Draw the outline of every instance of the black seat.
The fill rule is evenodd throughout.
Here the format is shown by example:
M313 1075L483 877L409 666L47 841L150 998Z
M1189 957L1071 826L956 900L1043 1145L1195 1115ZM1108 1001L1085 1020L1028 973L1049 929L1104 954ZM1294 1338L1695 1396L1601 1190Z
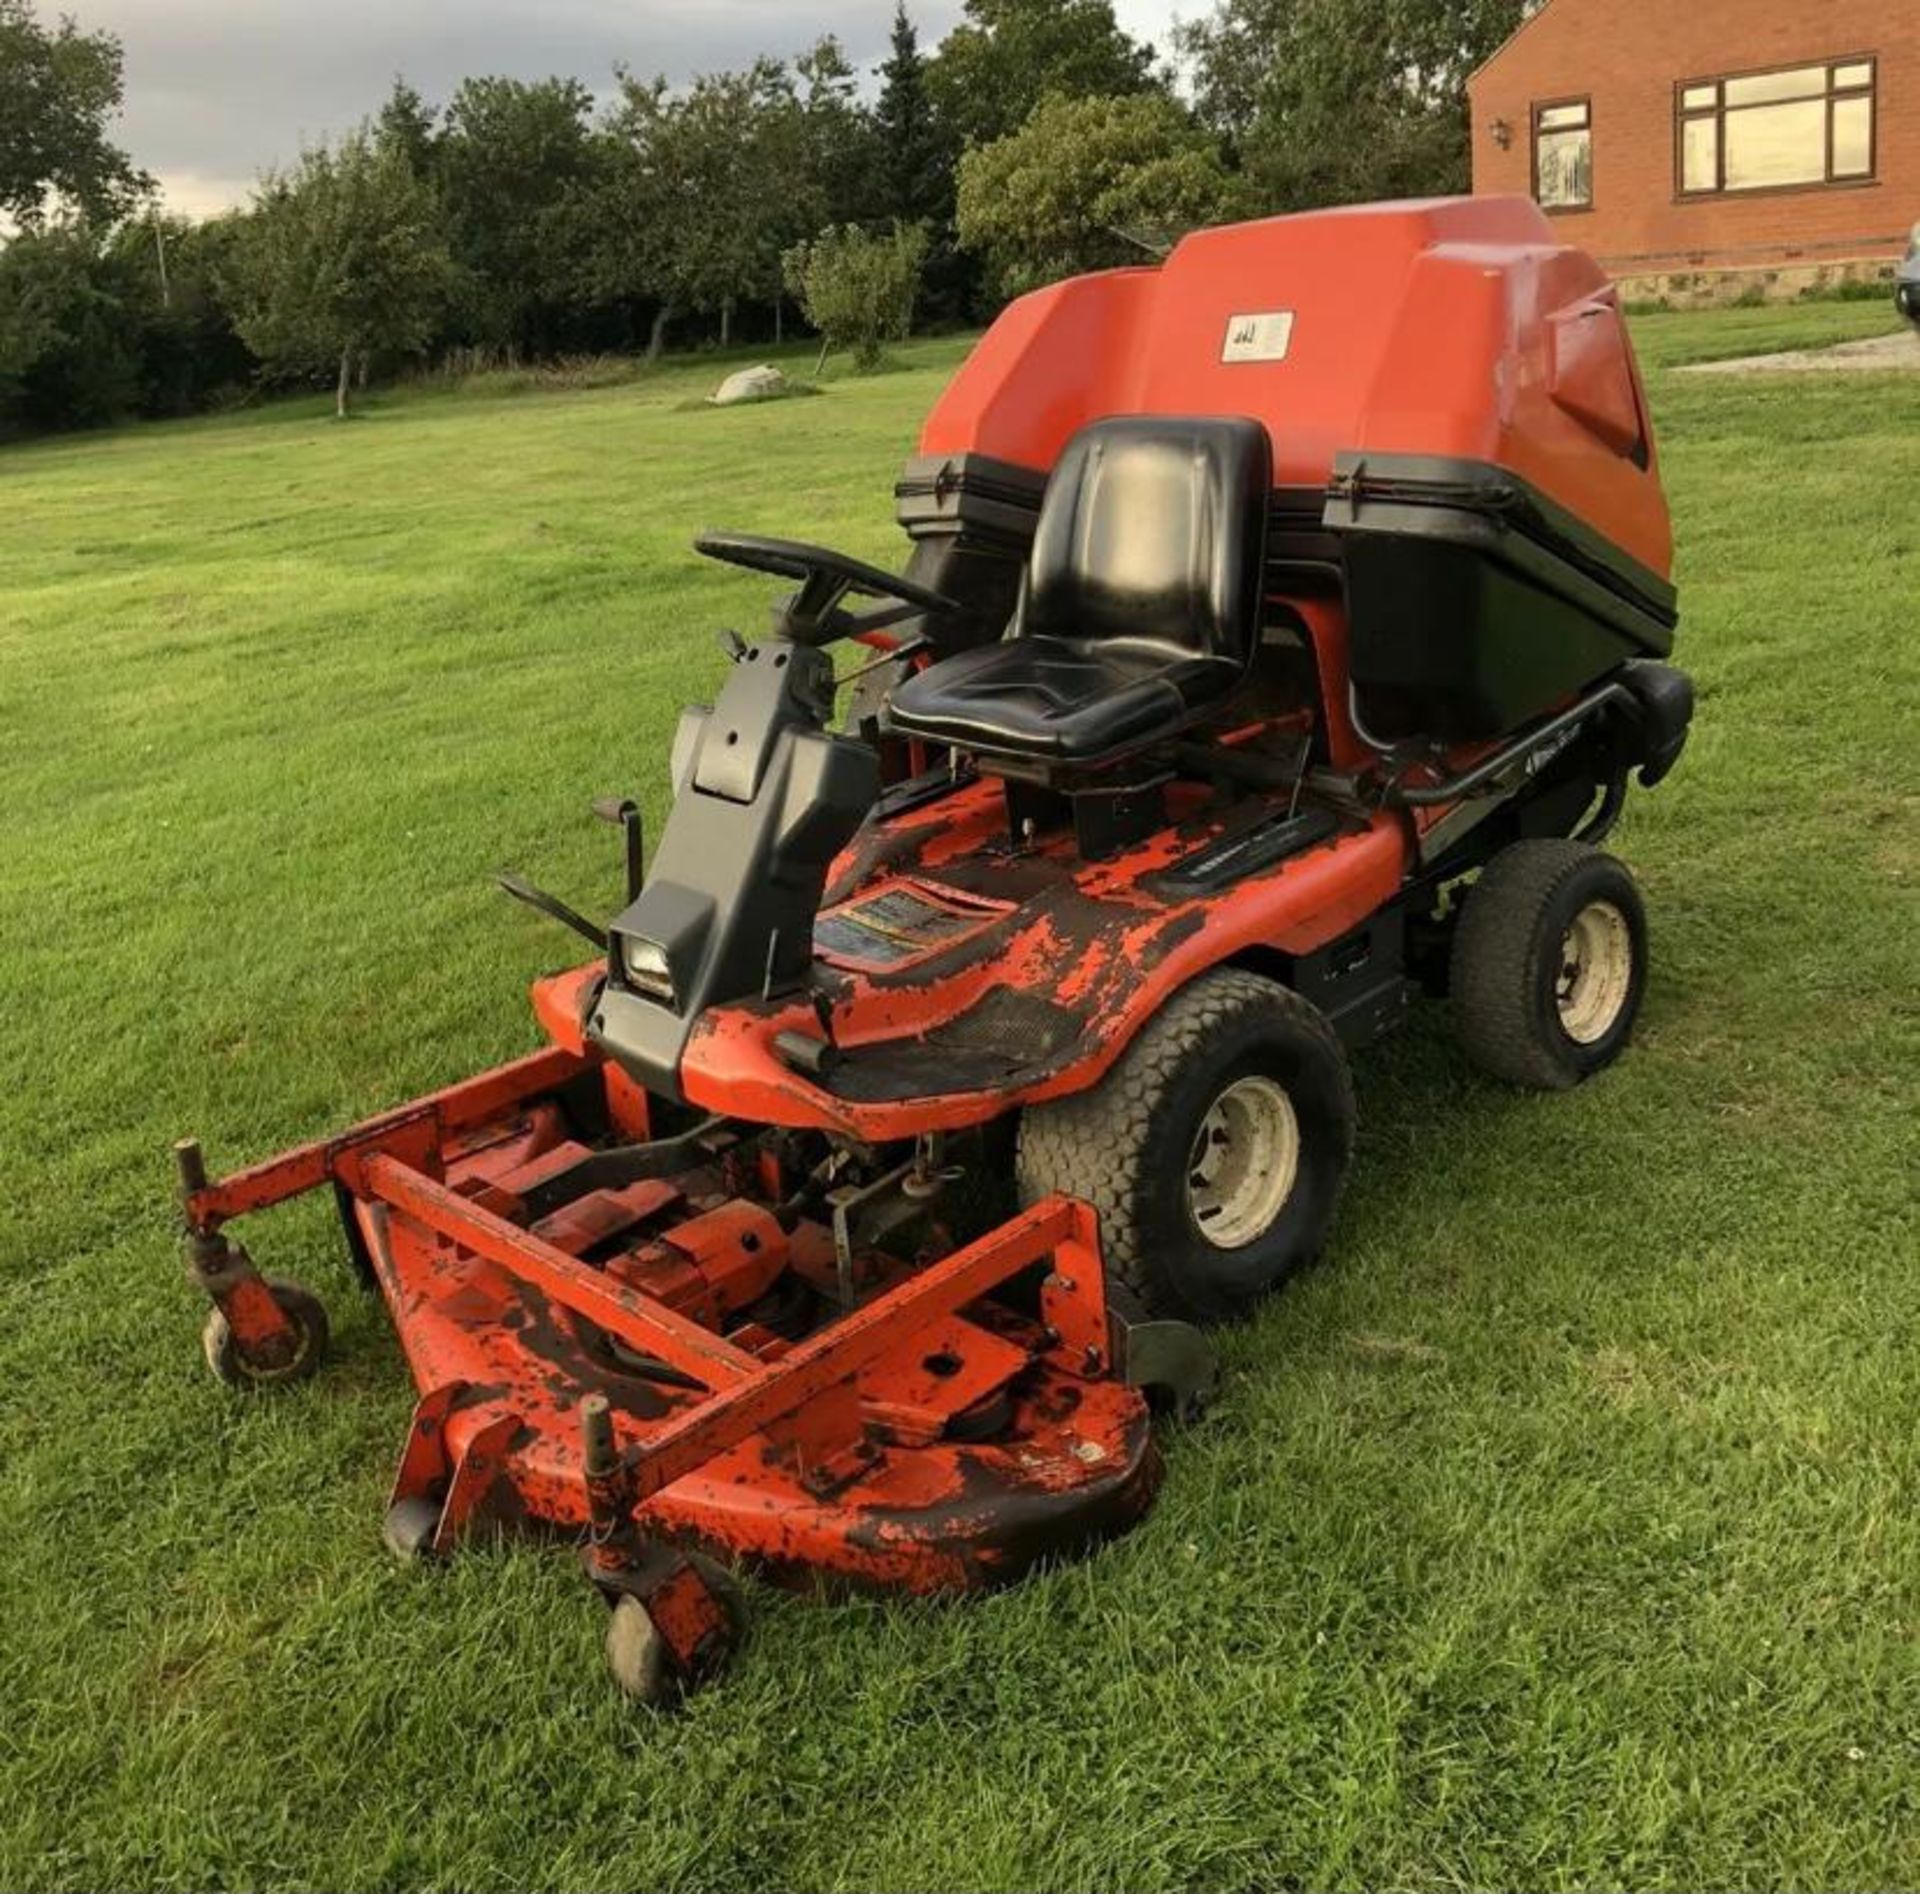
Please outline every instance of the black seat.
M1245 676L1256 650L1272 448L1264 425L1246 418L1140 416L1107 418L1081 429L1064 449L1044 492L1020 605L1006 639L945 658L895 688L889 714L894 730L980 752L1074 765L1103 762L1169 734L1214 709Z

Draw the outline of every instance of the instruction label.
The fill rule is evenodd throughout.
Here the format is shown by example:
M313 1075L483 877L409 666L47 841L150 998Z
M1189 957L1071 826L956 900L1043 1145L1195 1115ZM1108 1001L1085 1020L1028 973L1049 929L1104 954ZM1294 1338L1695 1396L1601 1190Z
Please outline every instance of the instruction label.
M1294 322L1294 311L1285 310L1231 315L1228 320L1221 355L1223 363L1284 360L1288 354Z

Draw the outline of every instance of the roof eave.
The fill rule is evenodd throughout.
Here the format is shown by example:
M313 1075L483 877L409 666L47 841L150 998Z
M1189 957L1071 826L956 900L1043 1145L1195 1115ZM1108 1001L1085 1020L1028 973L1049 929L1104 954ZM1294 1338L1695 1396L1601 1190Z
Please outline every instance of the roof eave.
M1554 4L1554 0L1541 0L1541 4L1523 18L1513 30L1469 75L1467 82L1469 88L1501 59L1506 53Z

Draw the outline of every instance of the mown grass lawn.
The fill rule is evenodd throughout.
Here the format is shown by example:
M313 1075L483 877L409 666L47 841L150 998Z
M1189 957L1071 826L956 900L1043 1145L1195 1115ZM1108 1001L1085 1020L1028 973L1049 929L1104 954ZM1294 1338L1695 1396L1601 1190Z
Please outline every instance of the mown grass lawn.
M659 819L672 716L715 678L714 625L759 626L765 590L687 552L703 522L782 531L892 557L890 481L960 344L914 346L902 371L756 411L688 411L711 366L590 393L393 398L344 428L310 404L0 453L0 1187L0 1886L924 1887L1907 1886L1920 1879L1920 1252L1915 1226L1916 658L1920 642L1920 377L1691 378L1682 360L1877 332L1890 315L1861 305L1641 319L1682 545L1683 655L1702 691L1694 746L1671 784L1634 802L1617 842L1647 886L1657 961L1639 1043L1615 1072L1570 1098L1513 1096L1463 1069L1437 1010L1360 1066L1363 1150L1329 1261L1227 1342L1224 1399L1170 1444L1170 1479L1150 1521L1101 1556L958 1609L755 1595L756 1634L731 1680L667 1722L621 1707L599 1666L600 1614L563 1553L488 1548L430 1576L389 1565L377 1529L410 1387L381 1310L357 1293L323 1205L298 1206L252 1231L258 1255L327 1296L338 1354L321 1380L282 1399L236 1404L201 1369L169 1204L168 1140L191 1130L228 1166L531 1046L522 985L565 945L486 885L503 862L604 906L617 871L588 795L632 788Z

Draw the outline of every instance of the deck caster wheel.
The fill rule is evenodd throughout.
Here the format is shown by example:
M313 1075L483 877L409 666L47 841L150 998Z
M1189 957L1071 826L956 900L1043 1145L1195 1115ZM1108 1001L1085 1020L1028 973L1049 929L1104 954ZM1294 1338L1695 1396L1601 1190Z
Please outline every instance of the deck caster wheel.
M617 1686L627 1698L653 1707L667 1707L679 1698L678 1684L668 1646L642 1601L630 1595L620 1597L612 1608L605 1637L606 1662Z
M680 1659L645 1599L631 1592L614 1597L604 1641L605 1659L616 1686L630 1700L660 1709L676 1707L691 1691L712 1680L724 1668L743 1635L746 1619L744 1598L738 1584L722 1566L699 1554L682 1555L719 1608L720 1621L690 1665Z
M396 1501L387 1509L382 1526L382 1540L389 1552L404 1564L424 1563L433 1557L433 1542L439 1525L442 1508L437 1502L423 1497L412 1497Z
M245 1391L255 1391L305 1380L316 1372L326 1353L330 1330L325 1308L317 1296L287 1279L264 1278L264 1285L295 1332L293 1343L278 1359L249 1357L241 1347L221 1309L212 1309L202 1332L203 1353L210 1371L225 1385Z

